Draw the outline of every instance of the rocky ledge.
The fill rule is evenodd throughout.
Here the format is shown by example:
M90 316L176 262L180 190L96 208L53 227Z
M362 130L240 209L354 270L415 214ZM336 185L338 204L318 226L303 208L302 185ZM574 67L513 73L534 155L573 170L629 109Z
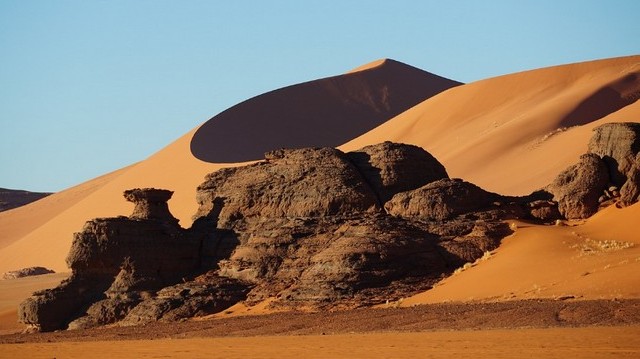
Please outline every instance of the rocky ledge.
M131 217L91 219L75 237L67 261L74 274L57 288L38 292L21 304L18 318L34 330L47 331L69 328L86 328L108 324L133 325L156 321L172 321L219 312L242 300L251 305L269 299L271 307L325 309L353 308L391 301L423 291L465 264L496 248L504 237L513 232L504 220L517 218L545 222L566 218L586 218L607 204L628 205L638 200L638 124L611 124L597 128L587 154L544 189L525 197L508 197L486 191L469 182L449 177L444 167L431 154L416 146L385 142L348 153L331 148L283 149L266 153L264 161L240 167L222 169L208 175L197 191L198 210L192 227L184 230L170 213L167 204L173 192L159 189L134 189L125 192L125 198L137 204Z

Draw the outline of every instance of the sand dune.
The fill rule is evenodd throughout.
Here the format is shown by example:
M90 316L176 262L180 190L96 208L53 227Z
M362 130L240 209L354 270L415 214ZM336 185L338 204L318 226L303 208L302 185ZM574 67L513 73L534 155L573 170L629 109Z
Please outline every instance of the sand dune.
M341 146L345 150L353 150L366 145L388 140L418 145L426 149L442 162L451 176L463 178L489 190L505 194L526 194L547 184L562 170L574 162L586 149L592 128L607 122L636 121L640 116L640 103L635 102L640 96L640 55L538 69L484 80L450 89L425 101L375 129Z
M208 162L219 163L237 162L262 159L264 152L284 147L291 148L337 146L372 129L422 101L449 88L461 84L392 60L379 60L356 69L346 74L294 85L263 94L236 105L210 119L197 130L191 142L191 149L195 157Z
M509 300L539 298L559 298L569 296L581 299L640 298L640 233L637 221L640 216L640 202L630 207L619 209L614 206L609 207L582 223L574 223L568 226L541 226L518 222L519 227L513 235L504 240L501 246L487 259L479 261L472 267L443 281L433 289L404 300L402 305L409 306L414 304L477 300Z

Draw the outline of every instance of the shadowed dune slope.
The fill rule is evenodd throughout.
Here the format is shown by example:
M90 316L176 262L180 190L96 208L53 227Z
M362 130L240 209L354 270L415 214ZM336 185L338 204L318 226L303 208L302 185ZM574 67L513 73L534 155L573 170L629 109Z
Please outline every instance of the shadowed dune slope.
M220 163L238 162L261 159L265 152L283 147L290 148L337 146L372 129L422 101L460 83L424 71L387 58L356 69L348 74L321 79L287 87L263 94L236 105L210 119L197 130L191 142L191 150L195 157L207 162Z
M443 163L452 177L460 177L475 183L488 190L505 194L527 194L549 183L562 170L577 160L580 154L585 153L592 129L600 124L610 122L639 121L640 112L640 55L538 69L484 80L456 87L430 98L371 131L343 145L342 150L353 150L371 144L387 140L418 145L426 149Z

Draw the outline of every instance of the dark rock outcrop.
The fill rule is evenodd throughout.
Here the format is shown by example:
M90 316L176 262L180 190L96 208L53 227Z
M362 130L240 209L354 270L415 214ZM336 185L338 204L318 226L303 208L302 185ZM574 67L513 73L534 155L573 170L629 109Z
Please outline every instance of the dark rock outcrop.
M134 189L125 192L125 198L134 202L136 206L131 217L99 218L87 222L81 232L75 234L67 262L74 274L57 288L38 293L21 304L19 311L19 320L38 330L48 331L66 328L73 320L72 328L83 328L111 323L123 319L129 311L155 298L162 288L173 285L203 270L201 263L203 259L202 249L214 245L203 243L216 238L195 230L186 230L180 227L177 220L169 213L166 201L173 195L171 191L152 189ZM203 231L208 227L201 225L198 230ZM212 232L216 228L207 228Z
M553 183L548 186L546 190L554 195L554 199L558 204L558 209L563 216L568 219L575 219L586 218L596 213L599 207L599 198L608 187L609 179L608 169L604 161L595 154L586 154L581 156L579 163L571 166L561 173L556 178Z
M473 184L457 179L441 179L414 190L397 194L385 204L385 208L389 214L406 218L410 218L441 221L461 214L471 212L489 206L500 197L484 190Z
M38 267L31 267L25 268L18 270L13 271L5 272L2 277L3 280L14 279L31 276L55 273L54 271L46 268L37 266Z
M449 179L443 166L424 150L410 145L383 143L346 154L333 148L310 148L272 151L265 155L265 161L245 166L222 169L207 176L196 192L199 207L191 229L182 229L166 207L171 191L151 189L133 189L125 192L125 198L137 204L131 217L101 218L89 221L75 237L67 261L74 274L59 287L38 293L20 306L20 320L38 329L85 328L106 324L133 325L156 321L171 321L218 312L243 299L250 304L269 299L272 306L284 308L350 308L396 300L425 290L463 264L477 259L498 246L502 238L512 232L503 219L530 216L546 219L553 215L554 203L529 204L535 200L545 200L547 194L518 198L503 197L458 179Z
M444 223L443 219L488 207L497 196L458 180L448 180L443 166L424 150L408 145L384 143L346 154L334 149L324 148L274 151L265 155L267 162L213 172L198 189L199 221L217 222L217 228L235 236L239 243L231 255L218 263L220 276L251 282L255 286L248 294L249 303L275 297L272 305L294 308L298 305L313 306L356 306L405 296L427 288L463 261L470 260L497 246L500 239L511 231L476 231L469 237L480 215ZM403 192L423 185L427 187L435 183L441 194L439 215L421 218L389 216L380 206L388 198L413 191ZM503 217L487 214L487 224L477 228L489 228ZM435 227L448 229L449 233L435 234ZM431 227L429 221L438 221L438 226ZM449 253L447 248L455 249L458 253Z
M598 155L607 165L611 183L618 188L620 188L620 202L624 207L636 202L640 193L640 153L640 123L609 123L599 126L594 130L594 134L589 143L589 152Z
M620 206L628 206L638 201L640 190L640 123L608 123L595 128L594 133L589 143L589 152L580 157L580 162L566 169L545 190L553 195L553 200L558 203L559 212L567 219L579 219L586 218L596 213L600 207L615 203Z
M351 160L362 174L367 182L377 194L382 205L398 193L415 189L437 180L448 178L448 174L442 164L424 149L416 146L389 142L367 146L361 149L347 154Z
M375 194L365 182L356 168L341 151L331 148L306 148L290 150L284 149L270 152L265 155L266 161L247 166L221 169L207 176L204 183L198 187L197 199L200 206L195 218L205 216L216 220L219 228L230 229L242 222L263 218L308 217L318 217L339 215L355 215L380 211Z

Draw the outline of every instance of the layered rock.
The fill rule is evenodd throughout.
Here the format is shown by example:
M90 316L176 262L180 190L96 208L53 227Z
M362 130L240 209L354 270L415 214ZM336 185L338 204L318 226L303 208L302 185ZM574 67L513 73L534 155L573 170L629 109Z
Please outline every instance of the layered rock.
M475 211L489 206L498 199L498 195L488 192L471 183L458 179L441 179L414 190L395 194L392 199L385 204L385 209L389 214L406 218L412 218L441 221L461 214Z
M221 170L209 175L198 189L199 220L217 222L218 230L224 229L228 236L235 235L239 243L229 258L218 262L220 276L251 282L255 287L248 294L249 303L271 298L273 305L288 307L304 306L356 306L405 296L428 288L443 275L466 261L471 260L496 247L502 237L509 233L507 226L500 223L500 216L488 215L486 221L475 215L443 223L443 219L482 209L497 197L470 184L448 179L443 166L424 150L413 146L386 142L346 154L331 148L284 150L267 153L265 162L243 167ZM442 193L440 215L422 218L414 223L412 216L389 216L382 207L392 202L387 200L424 186L440 182L450 184L437 186ZM438 221L438 230L448 229L447 233L435 234L428 221ZM489 230L496 223L502 230Z
M608 123L594 129L594 134L589 143L589 152L581 157L579 162L564 171L545 189L553 195L553 200L557 202L560 213L566 218L571 219L587 218L597 212L600 207L607 204L616 203L621 206L627 206L637 202L640 191L640 123Z
M359 150L346 154L362 174L367 182L378 195L382 204L390 200L394 194L415 189L437 180L448 178L448 174L441 163L425 150L417 146L388 142L367 146Z
M284 149L270 152L265 155L266 161L247 166L222 169L207 176L204 183L198 187L197 198L200 207L195 217L216 218L219 228L232 228L240 222L260 218L301 217L319 217L339 215L356 215L364 213L373 213L380 210L375 194L365 182L356 168L341 151L331 148L307 148L290 150Z
M177 220L170 214L166 201L173 195L171 191L152 189L134 189L125 192L125 198L137 204L131 217L99 218L87 222L81 232L75 234L67 263L74 273L58 287L38 293L21 304L19 311L19 320L38 330L46 331L66 328L72 320L71 328L81 328L111 323L123 319L129 311L157 296L157 291L181 281L205 269L202 265L204 259L203 248L215 246L207 242L217 238L206 234L206 226L201 225L199 230L186 230L180 227Z
M640 123L610 123L599 126L594 130L594 134L589 143L589 152L598 155L607 165L611 184L620 189L620 201L622 205L627 206L636 202L640 193Z
M599 198L607 187L608 189L609 179L608 168L603 160L595 154L586 154L580 157L580 162L568 168L557 176L555 180L546 189L554 195L554 200L557 201L559 211L566 219L575 219L586 218L596 213L599 207Z
M624 154L611 143L617 137L601 135L592 147L620 163L624 158L629 165L615 168L624 176L624 183L612 181L610 161L595 153L584 155L579 163L563 172L548 188L525 197L507 197L485 191L477 186L459 179L449 179L443 166L427 152L414 146L386 142L349 153L330 148L285 149L266 153L264 161L246 166L222 169L208 175L197 191L198 208L192 228L183 230L167 208L170 191L153 189L133 189L125 192L125 197L136 205L131 217L91 219L75 237L67 260L74 274L57 288L38 293L20 306L20 319L38 329L85 328L104 324L133 325L154 321L169 321L218 312L241 300L251 304L268 299L272 306L287 308L350 308L399 299L425 290L463 264L474 261L495 248L511 230L504 220L510 218L524 218L549 222L561 217L582 218L593 214L602 204L602 195L613 201L621 197L624 190L632 192L638 177L634 139L620 142L630 149Z

